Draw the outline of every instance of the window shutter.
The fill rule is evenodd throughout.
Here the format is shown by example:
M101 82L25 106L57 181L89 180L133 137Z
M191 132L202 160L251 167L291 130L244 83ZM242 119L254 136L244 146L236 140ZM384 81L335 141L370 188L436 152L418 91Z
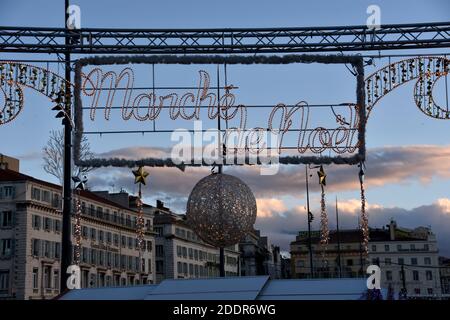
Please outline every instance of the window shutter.
M3 199L3 187L0 187L0 199Z

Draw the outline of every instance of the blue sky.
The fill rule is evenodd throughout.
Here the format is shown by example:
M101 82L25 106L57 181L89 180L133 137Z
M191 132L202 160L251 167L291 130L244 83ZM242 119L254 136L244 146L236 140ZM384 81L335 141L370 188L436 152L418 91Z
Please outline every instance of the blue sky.
M366 10L369 5L376 4L381 7L381 24L450 21L450 2L445 0L439 1L293 1L203 1L133 1L70 1L80 6L82 27L135 28L203 28L226 27L280 27L358 25L365 24L367 17ZM436 160L426 162L426 166L436 166L436 171L422 168L419 163L410 169L421 173L403 176L386 183L374 184L367 190L369 202L388 208L401 208L405 210L413 210L421 206L436 203L437 199L450 198L449 177L445 175L446 166L440 166L445 159L438 158L439 153L449 149L450 121L438 121L428 118L416 109L413 100L413 85L409 84L389 94L376 107L369 120L366 139L369 150L377 150L389 147L404 147L408 153L414 145L424 146L424 155L419 151L412 154L420 160L430 150L430 157ZM243 89L239 96L244 102L266 102L271 105L281 101L291 103L304 99L311 103L340 102L354 98L354 83L345 68L339 67L332 69L301 67L288 69L274 68L249 72L239 67L230 68L230 75L234 84ZM0 127L0 152L21 158L21 167L24 172L43 179L55 181L42 170L41 150L47 140L49 130L59 128L59 121L54 119L47 99L29 90L25 94L25 109L14 123ZM0 24L10 26L63 27L64 1L48 0L44 1L2 0L0 4ZM146 137L121 136L102 140L92 139L91 143L95 152L101 153L120 148L146 146L164 146L164 139L151 144ZM329 198L333 200L335 192L344 202L359 197L355 187L329 188L334 192ZM287 210L303 205L302 195L279 194L279 198L285 202ZM176 82L179 77L178 70L159 70L158 80L168 83ZM370 159L367 164L367 178L370 182L371 167L373 175L380 173L380 167ZM22 54L0 54L0 59L32 57ZM388 59L375 60L378 69L388 63ZM197 81L194 67L185 71L191 74L192 81ZM34 55L35 59L56 58L50 55ZM164 190L160 192L170 200L171 193ZM450 53L449 49L419 52L443 52ZM445 104L445 97L440 93L438 101ZM145 82L145 71L141 71L140 81ZM372 67L367 67L366 74L376 70ZM130 191L134 191L132 184L126 184ZM429 146L442 149L425 149ZM122 182L116 181L116 188ZM263 86L272 90L263 90ZM116 121L112 125L121 125ZM381 179L389 177L381 175ZM260 198L268 198L261 194Z

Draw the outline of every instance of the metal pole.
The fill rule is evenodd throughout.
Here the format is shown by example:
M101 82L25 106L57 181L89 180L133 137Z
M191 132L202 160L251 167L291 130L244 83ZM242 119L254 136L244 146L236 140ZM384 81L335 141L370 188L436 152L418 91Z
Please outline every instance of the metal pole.
M71 178L71 132L72 130L70 122L64 118L64 157L63 180L63 201L62 224L62 233L60 282L60 291L63 292L67 290L67 280L69 276L66 272L72 262L71 251L71 215L72 201ZM65 79L67 83L71 81L70 72L70 52L68 48L65 54ZM69 85L64 86L66 90L65 109L67 116L71 117L71 108L70 103L71 89ZM68 29L66 23L69 17L68 10L69 4L69 0L65 0L65 20L64 22L67 33ZM70 37L66 34L65 40L66 48L70 43Z
M308 226L308 241L310 260L310 274L311 278L314 278L313 259L312 247L311 228L311 220L312 214L310 213L309 196L309 190L308 169L308 165L305 165L306 179L306 185L307 205Z
M336 199L336 222L337 242L338 260L338 266L339 278L343 277L342 276L341 264L341 260L340 241L340 237L338 212L338 207L337 196Z
M218 152L220 152L221 146L221 131L220 110L220 81L219 68L219 64L217 67L217 91L218 95L217 104L218 111L217 116L218 120L217 126L218 124ZM219 253L220 251L220 267L219 269L220 273L220 277L225 277L225 256L224 249L225 248L221 247ZM218 167L218 173L222 173L222 169L223 169L221 164L219 164Z

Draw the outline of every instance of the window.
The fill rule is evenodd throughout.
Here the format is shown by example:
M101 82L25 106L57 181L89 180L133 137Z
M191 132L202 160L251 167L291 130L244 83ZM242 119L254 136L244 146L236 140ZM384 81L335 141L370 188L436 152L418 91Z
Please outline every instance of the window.
M196 248L194 251L194 259L197 260L198 260L198 251Z
M32 215L32 225L33 229L38 230L40 229L41 223L41 217L37 215Z
M297 260L297 267L301 267L300 268L305 266L304 260Z
M53 273L53 286L55 290L58 290L59 288L59 281L60 283L59 276L59 272L58 270L54 270Z
M164 257L164 253L163 246L161 245L156 245L155 249L156 251L156 257Z
M121 236L121 244L123 248L126 246L126 237L125 236Z
M38 289L38 285L39 281L38 283L39 275L39 269L37 268L33 268L32 275L32 285L34 290Z
M32 255L36 257L38 257L40 256L41 242L39 239L32 239Z
M348 259L347 262L347 266L353 266L353 260L352 259Z
M193 249L191 248L190 247L188 251L189 253L189 259L193 259Z
M91 240L96 241L96 229L92 228L91 229Z
M424 244L424 251L429 251L429 245L428 244Z
M104 240L104 232L101 230L100 229L98 234L99 238L99 242L103 242Z
M385 245L385 251L388 252L390 251L390 246L389 245Z
M11 255L12 247L12 239L1 239L0 242L0 256L4 257L8 257Z
M82 225L81 230L82 237L86 239L88 236L88 227L83 226Z
M163 228L161 227L155 227L154 230L157 235L158 236L162 236L163 234Z
M414 270L413 273L413 280L415 281L419 281L419 272L416 270Z
M52 219L47 217L45 217L44 220L44 230L46 231L50 231L52 228Z
M427 270L426 273L426 280L431 280L433 279L432 272L433 271Z
M52 286L51 285L52 280L51 277L51 266L45 266L44 269L44 288L47 289L51 289Z
M405 264L404 263L404 258L399 258L398 260L398 264L401 265Z
M401 271L399 271L399 277L400 281L403 281L403 272Z
M95 249L91 249L91 264L97 264L97 250Z
M86 263L88 263L88 249L85 247L83 247L81 251L81 262Z
M61 208L61 204L60 206L61 200L59 194L55 193L53 195L52 206L55 208Z
M114 234L113 237L114 246L119 246L119 236L118 234Z
M148 273L151 273L152 271L152 260L150 259L148 259Z
M103 219L103 208L101 207L97 207L97 211L96 214L98 218Z
M416 249L415 246L415 244L410 244L410 250L413 251Z
M111 232L107 232L106 235L106 240L108 244L111 244L112 240L112 236Z
M397 244L397 249L398 251L402 251L402 246L400 243L398 246Z
M100 250L98 252L99 264L100 266L104 266L105 265L104 256L104 251Z
M50 258L50 241L44 241L44 255L46 258Z
M60 254L61 250L60 252L61 248L60 250L61 244L59 242L55 242L55 246L54 257L55 259L59 259L60 258Z
M131 249L133 248L133 239L130 237L128 237L128 248Z
M392 271L386 271L386 278L388 281L392 281Z
M417 258L411 258L411 264L413 265L417 265Z
M187 248L186 247L182 247L182 251L184 259L185 258L187 258Z
M156 262L156 272L159 273L163 273L163 261L159 260L157 261Z
M376 251L377 247L376 245L372 245L372 251L374 252L378 251L377 250Z
M193 276L194 272L193 268L193 264L191 264L193 263L189 264L189 275L192 276Z
M9 270L0 270L0 292L3 291L7 291L9 288Z
M391 265L391 258L385 258L385 265Z
M50 192L45 190L43 190L41 194L41 200L45 202L49 203L51 202L50 197Z
M429 257L425 257L424 259L424 263L427 265L431 265L431 258Z
M181 274L182 272L182 263L181 262L177 262L177 270L178 274Z
M33 187L32 186L31 194L31 198L34 200L40 201L41 197L41 190L37 188Z
M15 187L11 186L6 186L4 187L3 188L3 198L7 199L9 198L11 199L15 197Z
M12 227L12 211L4 211L0 213L0 228Z
M119 266L119 258L118 254L114 253L111 253L111 267L114 268L118 268Z
M152 251L152 241L147 241L147 251L150 251L148 252Z
M188 268L187 263L183 263L183 272L186 276L188 273Z
M420 288L415 288L414 291L415 294L418 295L419 295L421 291L420 292Z
M61 221L59 220L54 220L54 228L56 233L60 233L61 231Z
M428 288L427 291L428 294L431 295L433 294L433 288Z

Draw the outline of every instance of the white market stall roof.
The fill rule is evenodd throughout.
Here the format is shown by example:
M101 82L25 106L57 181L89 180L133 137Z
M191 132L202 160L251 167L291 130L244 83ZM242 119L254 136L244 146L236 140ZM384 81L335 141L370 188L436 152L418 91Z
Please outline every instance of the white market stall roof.
M109 287L72 290L60 296L60 300L353 300L364 299L364 295L367 291L366 278L320 279L300 279L270 280L268 276L257 276L253 277L235 277L200 279L167 279L156 285L145 285L121 287ZM386 292L382 292L384 298Z

